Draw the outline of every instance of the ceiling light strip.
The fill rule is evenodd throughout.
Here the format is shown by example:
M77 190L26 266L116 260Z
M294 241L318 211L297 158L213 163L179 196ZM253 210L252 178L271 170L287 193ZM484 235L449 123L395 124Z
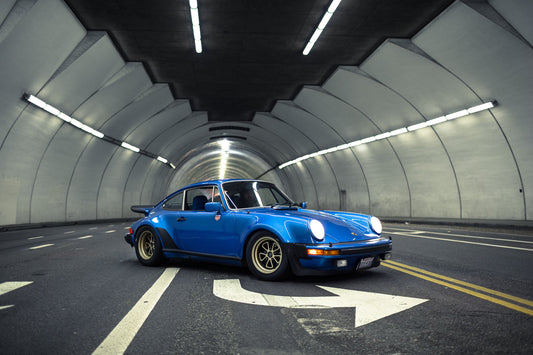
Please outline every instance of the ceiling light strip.
M491 101L462 110L427 121L406 127L403 127L392 131L386 132L359 140L309 154L300 157L277 166L280 170L286 167L311 158L337 151L346 149L376 141L411 132L416 130L435 125L462 117L495 107L496 101Z
M221 147L221 156L220 161L219 178L220 180L224 179L227 166L227 161L229 156L231 143L228 139L224 139L218 142Z
M105 135L102 133L62 112L58 109L50 105L33 95L25 94L24 97L27 101L55 116L67 123L80 129L96 137L130 150L134 152L139 153L157 160L164 164L176 169L174 165L170 163L164 158L142 150L141 149L130 144Z
M308 55L316 42L322 33L333 14L342 0L333 0L325 14L323 16L319 24L313 33L313 34L307 44L302 53L304 55Z
M195 49L197 53L202 53L203 49L202 48L201 36L200 25L198 5L198 1L196 0L189 0L190 9L193 34L195 45Z

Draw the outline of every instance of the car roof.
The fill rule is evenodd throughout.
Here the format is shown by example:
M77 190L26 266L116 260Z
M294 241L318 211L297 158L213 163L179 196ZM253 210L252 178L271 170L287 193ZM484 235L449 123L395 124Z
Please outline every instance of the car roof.
M242 178L238 179L225 179L219 180L221 179L203 181L191 184L183 187L176 191L180 191L196 187L199 187L207 185L219 185L223 183L229 182L242 181L261 181L263 180L251 179Z

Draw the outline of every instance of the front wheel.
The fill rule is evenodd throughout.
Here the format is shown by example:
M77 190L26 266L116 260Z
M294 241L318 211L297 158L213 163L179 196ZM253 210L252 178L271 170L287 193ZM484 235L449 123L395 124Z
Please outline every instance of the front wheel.
M159 238L151 227L141 227L137 234L135 245L136 254L138 259L143 265L152 266L156 266L160 264L164 260L161 244Z
M283 245L275 236L267 232L259 232L252 236L246 248L246 258L248 267L253 274L259 278L265 280L278 280L284 277L287 273L289 268L288 263L287 254Z

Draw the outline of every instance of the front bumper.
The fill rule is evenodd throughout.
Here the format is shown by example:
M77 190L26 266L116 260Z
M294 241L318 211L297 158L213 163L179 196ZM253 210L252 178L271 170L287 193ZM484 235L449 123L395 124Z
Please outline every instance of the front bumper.
M353 271L359 268L363 268L376 267L380 265L381 260L390 258L392 247L392 240L385 238L379 238L375 240L344 243L314 244L292 244L288 245L288 255L292 270L296 275L316 275L329 274L333 272L342 272ZM314 251L323 251L324 255L308 255L311 249Z

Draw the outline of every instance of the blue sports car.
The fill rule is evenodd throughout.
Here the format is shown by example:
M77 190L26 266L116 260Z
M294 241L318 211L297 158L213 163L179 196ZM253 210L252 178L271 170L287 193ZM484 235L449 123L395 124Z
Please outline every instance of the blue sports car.
M187 186L170 195L155 206L131 206L132 211L146 214L143 218L134 223L125 237L126 242L135 248L137 258L143 265L157 266L167 258L191 258L222 262L245 266L258 278L266 280L280 279L291 271L297 275L326 273L336 271L347 271L380 266L380 260L389 258L392 247L391 239L381 237L382 227L378 218L366 215L343 212L309 210L305 208L305 202L297 205L272 183L256 180L218 180L202 182Z

